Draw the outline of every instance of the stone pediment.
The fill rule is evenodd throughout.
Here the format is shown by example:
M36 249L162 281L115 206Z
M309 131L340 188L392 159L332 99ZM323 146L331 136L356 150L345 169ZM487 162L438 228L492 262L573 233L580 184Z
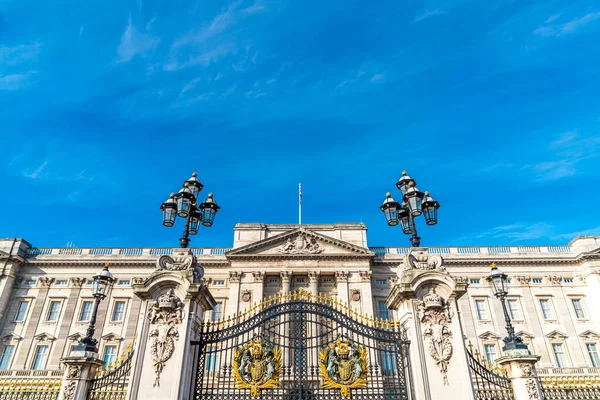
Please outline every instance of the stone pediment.
M545 335L547 338L554 339L566 339L568 336L564 333L557 330L555 330Z
M0 338L0 342L1 341L5 343L10 342L14 342L19 341L23 339L24 338L12 332Z
M0 251L0 259L9 258L9 253L5 252L1 250Z
M344 241L319 234L302 228L298 228L248 245L243 246L226 253L226 258L249 258L262 257L279 258L350 257L356 257L369 258L374 256L374 253L367 248L354 245Z
M590 330L586 330L586 331L578 335L582 338L586 340L597 340L600 338L600 334L597 333L597 332Z
M67 338L72 341L78 341L84 337L86 336L82 333L77 332L68 336Z
M56 340L56 337L55 337L48 333L44 332L34 336L34 339L38 341L44 342L48 342Z
M120 341L124 338L112 332L102 336L101 339L105 340L106 341Z
M498 340L502 337L497 334L493 332L489 331L486 332L478 336L480 337L479 338L483 340Z
M522 338L533 339L534 337L534 335L526 331L522 330L518 332L517 331L517 336L521 337Z

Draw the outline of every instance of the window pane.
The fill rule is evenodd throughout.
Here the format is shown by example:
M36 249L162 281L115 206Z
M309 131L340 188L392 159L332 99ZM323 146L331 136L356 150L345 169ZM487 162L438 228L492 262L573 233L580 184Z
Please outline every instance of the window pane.
M2 355L0 358L0 369L4 370L9 368L12 355L14 350L14 346L10 345L11 346L5 346L3 350Z
M396 370L396 365L395 356L394 352L388 349L382 351L383 370L386 371L392 371Z
M597 350L596 344L587 343L586 346L591 362L593 367L600 367L600 357Z
M32 366L32 369L35 370L39 369L43 369L48 348L48 346L43 345L45 346L38 346L36 350L36 352Z
M387 307L386 306L384 301L378 301L378 311L380 319L389 320L389 311Z
M577 319L578 318L585 318L585 315L583 309L582 304L580 299L573 299L572 302Z
M28 308L29 302L25 301L21 301L19 304L17 312L15 319L15 321L20 322L24 321L25 320Z
M566 355L565 355L562 344L552 344L553 349L557 365L559 368L566 367L567 365Z
M125 302L123 301L116 301L114 307L113 316L112 320L115 321L119 321L123 320L125 307Z
M212 310L211 316L211 320L213 321L217 321L221 319L222 313L222 307L223 303L222 302L218 302Z
M106 346L105 349L103 360L106 364L102 367L105 368L116 359L116 346Z
M59 301L51 301L50 304L47 319L47 321L55 321L58 319L60 312L61 302Z
M488 344L484 345L484 347L485 350L486 358L489 362L495 361L497 357L496 350L496 346L494 345L487 345Z
M517 300L508 300L508 303L510 315L512 319L516 320L521 319L520 313L519 312Z
M87 321L91 318L91 314L93 302L91 301L83 301L79 320L82 321Z
M477 315L479 320L485 320L489 319L489 318L487 310L484 300L476 300L475 305L476 303L476 307Z
M209 371L216 371L218 367L218 356L216 353L216 348L212 346L208 348L207 347L206 364L206 370Z
M549 300L543 299L539 300L544 320L545 319L552 319L553 315L551 311Z

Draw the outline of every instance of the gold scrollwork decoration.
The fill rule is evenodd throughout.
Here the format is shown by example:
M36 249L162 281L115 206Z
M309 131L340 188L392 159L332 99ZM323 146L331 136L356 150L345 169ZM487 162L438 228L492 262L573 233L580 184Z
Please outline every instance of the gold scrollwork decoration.
M367 388L367 351L365 347L352 342L348 339L342 337L335 342L321 349L319 353L320 359L319 367L321 375L323 379L321 386L327 389L339 389L343 398L350 398L351 393L351 389Z
M232 366L235 381L237 389L250 389L251 396L254 398L259 398L263 389L272 389L278 387L281 371L281 349L277 346L272 346L259 335L255 335L249 342L239 347L234 350Z

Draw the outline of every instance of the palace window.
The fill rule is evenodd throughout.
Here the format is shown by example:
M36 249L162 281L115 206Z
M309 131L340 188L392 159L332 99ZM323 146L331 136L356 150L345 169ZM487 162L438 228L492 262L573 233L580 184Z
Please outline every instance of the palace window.
M223 280L215 280L214 282L214 286L223 286L225 285L225 281Z
M557 367L562 368L566 367L567 365L567 360L566 355L564 351L563 345L559 343L553 343L552 346L555 358L557 365Z
M105 368L116 359L116 346L112 345L108 345L110 346L105 346L103 360L105 363L103 367L104 368Z
M376 285L387 285L387 280L383 279L385 280L376 280Z
M67 280L57 280L55 283L56 286L66 286L67 284Z
M91 301L83 301L82 304L80 313L79 317L79 321L89 321L91 317L92 308L93 306L93 302Z
M497 356L496 347L494 344L486 344L484 345L485 355L488 362L492 362L496 360Z
M33 286L37 283L36 282L35 280L26 280L25 283L25 285L29 286Z
M211 346L207 348L206 353L206 370L209 371L216 371L218 367L218 354L216 354L217 349L213 346Z
M554 314L552 311L549 299L540 299L539 302L543 317L545 320L554 319Z
M32 363L31 369L34 370L39 370L44 368L47 354L48 350L48 346L46 345L41 345L36 348L34 359Z
M9 369L11 360L14 350L14 346L10 345L6 345L8 346L5 346L0 357L0 370L4 370Z
M60 314L61 306L61 301L51 301L49 305L48 310L46 321L57 321Z
M278 284L279 282L280 281L276 278L269 278L269 283L272 284Z
M487 309L486 302L485 300L476 300L475 302L478 320L489 320L489 314Z
M23 322L25 319L27 314L29 303L28 301L21 301L20 300L15 318L16 323L17 322Z
M518 305L518 300L514 299L510 299L512 300L508 300L508 306L510 315L513 320L519 320L522 318L521 317Z
M112 321L122 321L124 318L126 301L116 301L114 305L112 319Z
M218 321L221 319L222 315L222 308L223 304L222 302L218 302L214 307L211 312L211 321Z
M470 279L470 284L480 284L480 279Z
M573 278L563 278L563 282L566 283L573 283Z
M385 301L378 301L378 313L380 318L384 320L389 320L389 311L385 304Z
M540 284L542 283L542 279L540 278L533 278L532 281L532 283L536 284Z
M573 299L571 300L575 313L575 314L578 319L582 319L586 317L585 316L581 299Z
M328 284L329 283L333 283L333 278L323 278L322 281L322 283Z
M305 283L305 278L296 278L296 283Z
M118 285L122 286L126 286L130 285L130 280L119 280Z
M586 343L586 348L591 361L593 367L597 368L600 367L600 358L598 352L597 347L595 343Z
M383 370L386 371L392 371L396 370L396 363L395 356L394 352L388 349L384 349L381 354L382 354L382 358Z

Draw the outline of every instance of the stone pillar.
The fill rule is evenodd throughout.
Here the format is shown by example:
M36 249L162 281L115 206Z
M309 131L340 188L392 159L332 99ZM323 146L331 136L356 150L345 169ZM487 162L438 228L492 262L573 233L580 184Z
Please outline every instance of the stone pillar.
M337 298L341 300L347 304L349 304L348 276L348 273L344 271L335 271L335 275L337 286Z
M443 266L443 259L438 255L429 255L426 248L412 248L398 269L398 280L385 302L390 310L395 310L410 339L410 357L413 379L413 389L416 400L458 399L465 400L474 400L474 394L471 380L461 324L459 319L457 299L466 293L466 284L457 282L451 277Z
M281 293L285 294L290 292L291 280L292 274L289 272L285 271L280 273L281 278L282 282L282 288Z
M361 299L363 311L364 313L375 316L372 291L371 280L371 271L359 271L360 279L360 283L359 285L361 293Z
M65 364L63 379L61 383L61 388L58 399L67 400L86 400L89 389L91 379L95 376L97 368L101 367L105 363L98 358L98 354L81 352L83 354L77 355L79 352L73 352L71 356L61 359L61 362Z
M541 357L533 355L506 355L497 359L496 362L505 368L508 376L512 383L514 396L514 400L539 400L543 399L541 390L535 369L535 364Z
M308 274L310 284L309 289L312 295L318 295L318 289L320 273L319 271L309 271Z
M253 277L253 301L256 303L260 303L263 299L264 287L265 271L255 271L252 273Z
M229 276L230 291L228 300L227 315L232 316L239 312L240 292L240 284L242 273L235 271L230 271Z
M165 255L158 259L156 271L143 283L133 285L134 293L142 300L142 304L135 348L135 369L132 375L127 399L162 400L182 400L190 398L190 390L194 373L194 350L190 341L198 340L198 327L203 319L203 313L213 308L216 302L202 281L202 272L197 266L195 256L185 248L174 252L173 258Z

